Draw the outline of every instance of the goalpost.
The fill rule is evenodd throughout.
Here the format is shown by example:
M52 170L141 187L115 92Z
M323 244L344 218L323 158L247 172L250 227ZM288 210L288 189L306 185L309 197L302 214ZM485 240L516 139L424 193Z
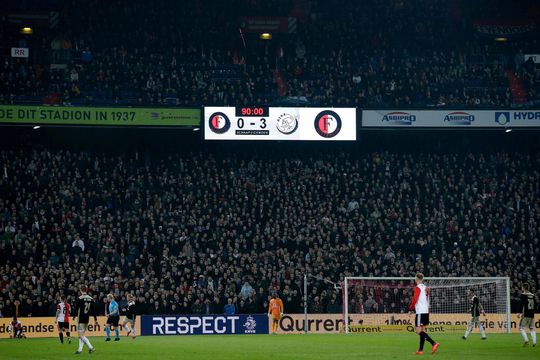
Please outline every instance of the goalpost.
M464 325L470 321L471 317L470 313L471 301L468 290L474 289L486 314L487 318L480 317L481 321L489 322L491 331L509 333L511 329L510 304L510 282L508 277L426 277L424 282L430 291L430 323L435 324ZM407 314L412 297L414 285L414 278L390 277L345 277L343 284L343 319L345 333L367 326L378 326L385 325L402 327L411 324L411 317Z

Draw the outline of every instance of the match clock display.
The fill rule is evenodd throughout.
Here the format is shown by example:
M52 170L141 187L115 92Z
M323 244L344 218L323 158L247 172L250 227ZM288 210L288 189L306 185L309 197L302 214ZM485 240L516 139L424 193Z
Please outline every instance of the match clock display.
M240 107L204 107L204 114L205 140L291 140L334 141L344 140L352 141L356 140L356 108L306 108L253 106L244 106Z

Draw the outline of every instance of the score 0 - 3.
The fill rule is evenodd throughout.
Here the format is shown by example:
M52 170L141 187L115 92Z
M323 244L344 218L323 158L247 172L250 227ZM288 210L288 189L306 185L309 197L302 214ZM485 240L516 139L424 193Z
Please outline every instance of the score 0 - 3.
M265 129L267 126L267 121L266 119L269 115L269 108L267 107L257 106L259 107L235 107L235 114L237 118L237 128L242 129L246 126L256 126L258 125L260 129ZM259 118L258 120L253 118Z

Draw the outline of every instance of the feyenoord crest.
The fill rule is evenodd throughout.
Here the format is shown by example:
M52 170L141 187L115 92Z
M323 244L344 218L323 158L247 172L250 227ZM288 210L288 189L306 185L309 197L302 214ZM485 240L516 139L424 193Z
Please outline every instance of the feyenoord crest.
M297 130L298 126L298 121L297 117L291 114L287 113L283 113L277 118L276 125L277 129L283 134L288 135L293 133Z
M211 130L215 133L219 134L223 134L229 130L231 124L229 119L224 113L220 112L217 112L212 114L209 118L209 126Z
M327 110L318 114L315 119L314 125L317 132L321 137L327 138L331 138L335 136L340 132L342 125L341 119L337 113L333 111Z

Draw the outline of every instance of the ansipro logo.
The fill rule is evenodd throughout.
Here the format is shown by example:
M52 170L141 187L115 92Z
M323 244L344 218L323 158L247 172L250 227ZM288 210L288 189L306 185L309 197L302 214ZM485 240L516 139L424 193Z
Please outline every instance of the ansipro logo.
M475 116L466 112L462 112L458 111L459 112L452 112L447 114L444 118L444 122L448 122L455 125L471 125L471 123L475 121Z
M384 115L382 119L383 122L388 122L389 124L398 125L412 125L412 123L416 121L416 116L412 114L405 112L398 111L396 112L391 112Z

